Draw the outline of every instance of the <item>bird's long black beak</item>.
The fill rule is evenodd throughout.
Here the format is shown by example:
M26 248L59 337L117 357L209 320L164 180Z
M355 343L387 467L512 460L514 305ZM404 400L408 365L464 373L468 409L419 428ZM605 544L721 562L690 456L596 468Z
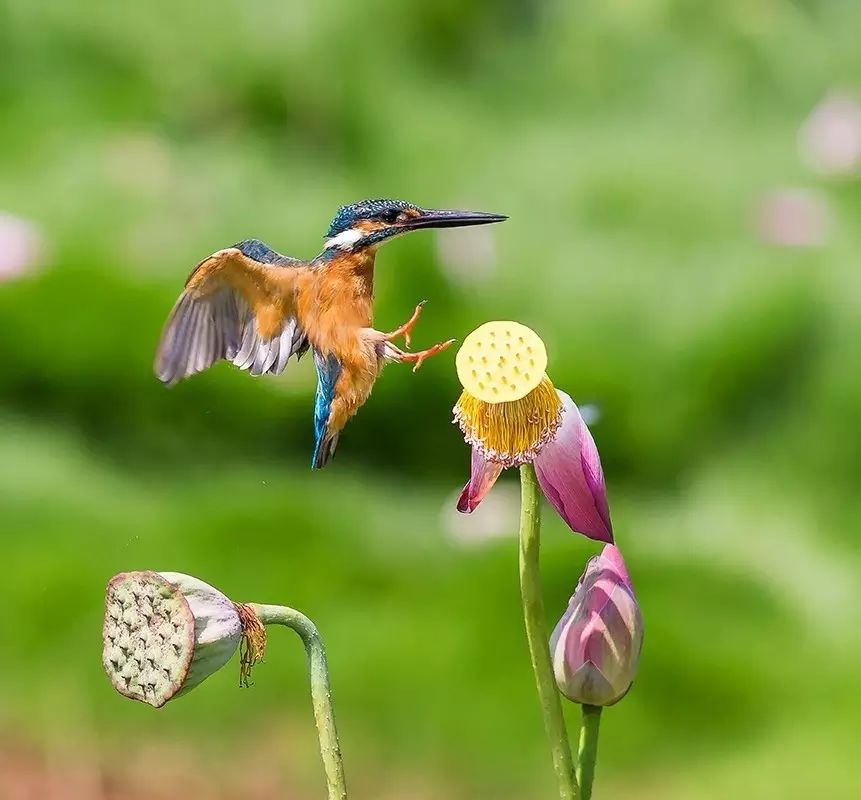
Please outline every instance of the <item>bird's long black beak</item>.
M480 225L500 222L506 220L507 216L493 213L456 210L442 210L428 209L422 211L420 215L400 223L399 227L409 230L428 228L444 228Z

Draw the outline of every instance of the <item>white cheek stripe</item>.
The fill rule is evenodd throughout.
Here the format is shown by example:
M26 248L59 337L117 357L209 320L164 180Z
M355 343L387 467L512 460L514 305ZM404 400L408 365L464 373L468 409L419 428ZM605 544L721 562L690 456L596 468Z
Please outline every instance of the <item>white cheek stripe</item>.
M351 249L353 245L363 238L364 234L360 229L352 228L341 232L335 236L327 239L325 243L326 249L333 248L337 248L347 250Z

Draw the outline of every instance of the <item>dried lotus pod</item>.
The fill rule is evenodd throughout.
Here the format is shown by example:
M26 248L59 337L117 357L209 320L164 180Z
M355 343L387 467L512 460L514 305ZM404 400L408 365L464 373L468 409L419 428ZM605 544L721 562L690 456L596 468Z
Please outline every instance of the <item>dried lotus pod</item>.
M193 577L177 573L124 572L112 578L107 587L103 633L103 665L113 685L122 695L158 707L196 686L223 666L237 650L249 627L255 627L251 663L260 660L265 639L264 629L254 619L246 607L237 605L215 588ZM243 658L243 677L248 666Z

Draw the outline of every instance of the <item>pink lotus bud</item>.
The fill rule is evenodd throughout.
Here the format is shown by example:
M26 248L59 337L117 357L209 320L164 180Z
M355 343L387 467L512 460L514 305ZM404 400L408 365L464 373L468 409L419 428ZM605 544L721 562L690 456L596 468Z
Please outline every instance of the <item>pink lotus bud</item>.
M560 691L570 700L586 705L605 706L614 704L626 694L634 679L642 646L643 621L623 559L617 547L607 544L601 554L589 561L566 611L554 630L550 644L555 676Z

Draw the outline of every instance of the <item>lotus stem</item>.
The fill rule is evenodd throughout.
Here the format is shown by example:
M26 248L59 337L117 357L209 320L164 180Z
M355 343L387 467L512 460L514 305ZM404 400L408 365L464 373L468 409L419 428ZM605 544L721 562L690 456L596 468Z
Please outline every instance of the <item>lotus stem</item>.
M299 611L283 606L251 604L263 625L276 624L286 626L298 634L305 648L308 660L311 695L321 754L327 783L329 800L346 800L347 796L341 751L333 712L326 654L320 634L313 622Z
M582 722L579 741L577 769L577 778L582 794L582 800L588 800L591 796L597 753L600 721L602 709L600 706L582 705Z
M577 800L580 795L558 689L555 680L550 655L540 580L540 509L539 505L540 493L534 468L530 463L520 467L521 483L521 503L519 559L521 594L528 644L547 737L550 745L558 786L560 800Z

